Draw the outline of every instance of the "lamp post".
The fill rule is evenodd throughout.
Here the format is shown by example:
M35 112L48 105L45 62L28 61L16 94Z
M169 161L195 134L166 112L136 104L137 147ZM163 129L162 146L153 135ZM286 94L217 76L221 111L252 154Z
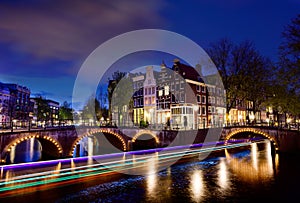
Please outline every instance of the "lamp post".
M104 118L105 117L101 117L100 122L100 126L103 126Z
M282 127L281 124L282 126L280 119L281 121L281 117L280 114L282 114L282 107L280 106L279 105L277 109L278 111L277 118L278 126L279 129L279 124L281 128Z
M270 119L268 118L266 118L267 126L269 126Z
M254 122L255 117L253 112L251 112L251 115L250 113L249 117L251 124L253 120Z
M290 129L290 124L292 120L289 116L289 118L287 120L288 129Z

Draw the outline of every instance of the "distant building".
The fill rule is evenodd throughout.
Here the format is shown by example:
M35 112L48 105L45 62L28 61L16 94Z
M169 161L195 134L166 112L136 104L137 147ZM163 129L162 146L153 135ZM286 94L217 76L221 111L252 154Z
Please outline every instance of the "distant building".
M159 72L154 71L153 66L146 67L146 73L141 73L129 74L133 89L132 98L132 110L130 106L123 112L131 110L130 118L134 125L139 125L142 120L152 125L151 127L156 128L162 126L172 129L193 129L217 127L222 127L226 124L235 125L244 125L255 120L261 122L267 121L269 123L276 119L271 108L267 108L267 111L263 108L254 115L253 103L244 99L236 99L230 112L226 112L226 92L223 85L222 80L218 74L202 75L202 68L199 64L194 67L182 63L177 59L175 59L171 68L166 66L164 62L161 65ZM112 115L119 115L111 118L115 119L119 118L120 112L112 111ZM121 101L123 97L119 98L119 94L115 96Z
M4 86L3 83L0 83L0 126L4 126L9 125L10 119L9 109L10 97L10 92L8 88L9 87Z
M1 122L10 122L14 121L15 125L21 126L26 125L26 124L29 120L29 113L31 110L30 95L31 91L27 87L16 84L12 84L0 83L1 111Z
M148 66L146 69L146 75L143 88L144 88L144 121L149 122L147 123L154 124L156 121L156 79L155 79L152 66Z
M163 125L170 124L171 106L172 100L172 95L170 86L171 82L171 70L167 68L165 64L163 62L161 65L161 70L159 73L157 80L157 87L156 114L156 123L159 125ZM174 98L173 98L174 101L176 99Z
M40 97L36 97L38 98L30 98L30 100L32 104L33 107L31 112L32 118L32 123L33 125L42 126L46 126L44 125L50 126L57 125L59 122L59 102L52 100L48 99L44 99Z
M172 67L175 76L171 84L171 91L175 96L175 103L177 103L177 107L172 100L171 121L171 125L173 128L186 129L194 129L198 128L207 127L207 92L206 87L202 78L198 71L194 68L188 65L182 63L176 58ZM174 87L172 86L174 82ZM203 89L200 88L203 87Z
M50 118L51 124L55 125L58 124L59 120L59 102L51 100L49 100L48 98L47 103L50 109Z
M139 125L142 120L144 120L144 84L145 78L144 74L140 73L138 74L132 75L133 91L133 122L135 125Z

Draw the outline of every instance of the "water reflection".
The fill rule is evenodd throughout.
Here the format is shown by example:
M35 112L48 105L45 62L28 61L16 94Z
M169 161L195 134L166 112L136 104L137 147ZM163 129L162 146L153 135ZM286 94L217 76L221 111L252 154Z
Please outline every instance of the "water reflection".
M157 169L158 153L156 152L153 156L146 161L146 166L148 171L147 174L148 174L147 177L146 181L147 183L147 192L149 196L154 196L155 189L157 185L157 173L156 175Z
M73 159L71 159L71 167L72 171L74 171L76 167L76 166Z
M236 157L227 152L226 157L228 160L228 165L231 170L237 175L239 176L239 178L248 183L257 183L257 181L262 180L266 180L273 176L273 165L271 151L271 146L269 142L266 142L264 146L266 150L262 151L258 151L257 143L253 143L251 146L250 153L250 160L247 156L240 158L242 157Z
M257 147L257 143L253 143L251 146L251 155L252 165L255 170L257 170L258 166L257 155L257 149L258 151Z
M218 173L218 184L221 188L222 190L226 190L229 186L228 167L227 169L226 159L224 158L220 158L219 168ZM225 150L227 151L226 148Z
M53 174L59 174L61 169L61 162L60 162L54 167Z
M204 187L203 179L203 175L201 170L194 170L191 175L190 178L191 181L190 182L191 197L195 200L193 201L199 202L204 195L205 185Z
M148 174L145 176L127 176L118 181L113 183L109 183L107 187L103 187L100 182L94 189L88 188L81 193L76 193L72 198L68 198L66 202L78 201L79 199L83 202L96 202L100 199L104 202L129 202L133 201L146 202L224 202L228 201L232 202L247 201L255 202L250 194L261 195L265 198L265 192L268 195L274 192L270 187L271 183L277 184L278 181L274 181L275 171L278 166L278 155L272 158L270 142L262 142L217 152L207 159L199 161L196 155L166 169L158 173L159 167L164 164L162 160L158 161L158 154L151 154L151 158L141 159L145 155L133 155L123 156L122 163L128 163L124 169L125 173L129 171L133 174ZM13 174L8 171L2 173L3 179L10 180ZM54 167L53 173L60 173L62 166L63 165L59 164ZM71 164L71 168L76 167L72 159ZM82 185L79 184L80 190L82 190ZM133 158L133 163L128 162ZM281 164L284 163L280 158ZM71 185L72 189L76 186Z
M73 153L73 157L79 157L88 156L97 155L99 152L99 143L97 139L94 135L90 135L92 136L83 137L79 142L75 148Z
M42 148L41 144L37 139L33 138L32 138L22 142L17 145L12 147L6 159L6 163L9 164L13 163L17 163L32 162L40 160L42 157Z
M268 173L266 173L270 176L274 175L273 174L273 159L272 155L271 142L266 142L265 147L266 145L266 151L265 156Z

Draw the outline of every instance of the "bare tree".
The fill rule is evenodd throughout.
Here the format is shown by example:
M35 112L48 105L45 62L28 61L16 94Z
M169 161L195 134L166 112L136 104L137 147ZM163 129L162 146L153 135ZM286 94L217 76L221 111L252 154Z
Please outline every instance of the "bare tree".
M215 64L222 78L224 87L226 91L226 110L227 116L232 108L235 108L237 100L241 101L248 100L252 101L254 105L252 110L255 113L259 108L263 102L266 96L266 90L265 88L268 84L268 75L265 73L270 73L270 69L269 60L262 57L251 42L246 41L239 44L235 44L228 39L221 39L220 41L211 44L208 53Z

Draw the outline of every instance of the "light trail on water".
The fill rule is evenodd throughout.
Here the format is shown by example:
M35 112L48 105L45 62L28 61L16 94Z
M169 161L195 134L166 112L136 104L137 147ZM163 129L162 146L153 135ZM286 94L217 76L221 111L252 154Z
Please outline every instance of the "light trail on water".
M159 165L170 162L173 159L189 156L194 156L201 153L216 151L226 149L250 145L253 142L238 140L240 141L231 141L224 143L223 141L215 143L197 144L186 146L179 146L167 148L162 148L146 150L134 151L112 154L101 155L88 157L83 157L46 161L30 163L17 164L2 166L0 170L8 172L14 169L25 170L33 166L48 166L52 164L54 168L56 164L69 164L70 168L64 168L54 169L47 171L39 172L35 172L31 174L20 175L12 177L7 180L3 179L0 182L0 192L10 192L17 189L23 189L36 186L46 185L51 186L51 184L57 183L64 184L64 182L82 178L92 177L92 176L108 174L114 172L120 172L128 170L137 169L144 170L144 165L150 158L154 158L153 153L156 153L155 157L158 161ZM91 158L99 162L88 165L78 166L75 165L84 162ZM134 157L134 155L139 155L142 157ZM111 159L117 159L115 160L109 160Z

